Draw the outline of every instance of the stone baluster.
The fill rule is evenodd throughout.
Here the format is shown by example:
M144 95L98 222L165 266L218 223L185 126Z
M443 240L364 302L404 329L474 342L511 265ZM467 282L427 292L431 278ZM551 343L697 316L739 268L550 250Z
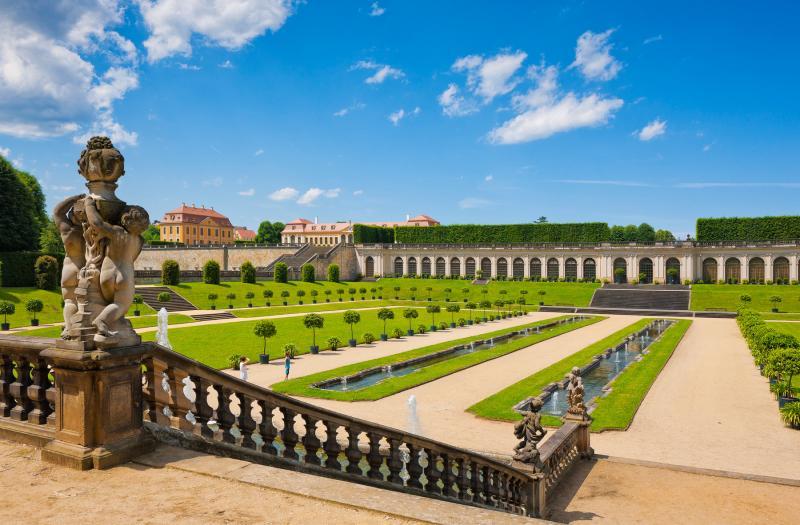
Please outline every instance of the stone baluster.
M468 472L468 467L467 460L463 458L458 458L455 460L457 467L457 474L456 483L458 490L458 498L461 500L467 500L468 496L468 483L469 481L467 476Z
M28 421L36 424L43 425L47 423L48 417L52 412L50 403L47 399L47 391L51 388L51 383L49 377L49 369L47 363L39 357L36 361L32 371L32 383L27 390L27 394L33 405L33 409L28 416Z
M486 498L483 489L483 485L481 477L482 475L482 470L479 464L470 461L471 475L472 502L479 504L485 504Z
M196 408L195 415L196 426L194 432L204 438L213 440L214 432L208 425L208 421L213 417L214 411L208 401L209 392L208 390L211 385L210 381L197 376L193 376L192 380L195 385L195 404Z
M240 413L237 424L242 435L241 446L256 451L257 445L253 438L252 434L256 429L257 425L252 415L252 408L253 399L245 394L241 393L236 393L240 406Z
M389 441L390 448L389 452L389 456L387 460L387 465L389 472L388 481L397 484L404 484L401 475L403 467L402 452L400 449L402 441L398 439L390 438Z
M453 471L454 462L452 462L447 454L442 454L441 457L443 467L441 477L442 485L442 494L447 497L455 497L455 492L453 489L453 485L455 477Z
M507 478L505 474L495 471L494 476L496 500L496 506L502 509L508 510L508 488L506 484Z
M23 356L18 358L16 369L17 373L16 381L10 385L10 394L14 397L15 405L11 411L10 415L11 419L18 421L26 421L30 412L33 408L33 402L28 398L27 388L32 384L31 375L31 367L28 358Z
M367 457L368 464L370 465L367 475L370 479L383 480L384 478L383 474L380 470L380 468L383 464L383 457L380 452L380 443L381 435L375 432L368 432L367 435L369 439L369 449Z
M15 380L14 375L14 363L9 355L0 355L0 417L10 417L11 411L14 408L15 402L14 398L11 394L10 388Z
M150 385L153 392L152 396L154 408L151 411L152 418L151 421L161 426L170 426L171 422L171 416L167 416L164 412L164 407L169 407L171 414L173 409L171 402L173 394L167 371L169 367L164 361L157 359L153 359L151 363L153 367L153 383Z
M354 426L348 427L348 445L345 453L348 463L345 471L351 474L363 475L363 473L359 463L363 455L359 447L359 438L360 430Z
M184 390L185 386L184 381L188 376L186 372L182 370L170 367L166 372L169 382L170 392L170 409L172 414L170 427L191 432L193 428L193 424L187 418L188 413L193 413L196 409L193 402L185 395Z
M231 402L230 398L232 393L231 389L217 383L213 387L216 393L218 404L216 411L216 420L219 427L219 432L222 442L233 444L237 441L231 431L236 421L236 417L231 410L230 406Z
M143 420L148 421L155 422L155 402L153 386L154 382L153 371L153 362L152 358L147 358L142 361L144 369L142 372L142 389L143 411Z
M483 487L482 485L482 490L483 494L484 504L491 506L493 505L493 501L492 497L493 495L492 491L491 472L489 466L482 466L481 468Z
M320 459L317 453L321 446L321 442L316 434L318 419L309 415L304 416L306 432L302 440L306 453L304 460L306 464L320 465L321 463Z
M407 446L409 450L409 460L406 469L409 475L409 478L407 484L410 488L422 489L421 477L423 473L423 469L420 463L420 450L409 443Z
M326 431L326 439L323 445L323 449L326 455L325 462L324 464L326 468L338 471L341 471L342 466L338 459L341 448L337 440L337 434L338 424L328 421L323 421Z
M278 433L276 428L273 423L273 411L274 407L263 400L259 400L258 404L261 410L261 420L258 425L258 431L260 436L263 441L261 452L272 455L277 455L277 449L274 445L274 441Z
M297 413L289 408L281 407L281 411L283 415L283 428L280 433L281 439L284 445L283 457L292 460L298 460L299 456L295 449L295 448L299 441L299 437L294 429L295 417Z
M441 489L438 484L440 477L440 472L438 468L438 456L435 451L427 447L425 450L427 458L427 465L424 471L427 481L425 488L426 491L437 494L441 494Z

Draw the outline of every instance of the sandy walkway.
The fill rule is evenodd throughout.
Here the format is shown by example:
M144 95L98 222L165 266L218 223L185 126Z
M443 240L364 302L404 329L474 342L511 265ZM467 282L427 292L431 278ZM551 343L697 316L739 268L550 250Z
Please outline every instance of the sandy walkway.
M511 423L494 422L478 418L464 411L469 406L551 364L635 322L640 317L630 316L613 316L607 319L545 341L497 359L492 360L432 382L374 402L362 402L352 403L315 399L310 402L351 415L397 428L409 429L407 401L411 394L416 397L421 432L426 436L451 444L476 450L509 455L516 442Z
M760 375L734 321L725 319L696 319L665 369L657 379L628 431L593 434L592 445L598 453L682 465L796 479L800 479L800 432L785 427L779 417L776 401L771 396L766 379Z

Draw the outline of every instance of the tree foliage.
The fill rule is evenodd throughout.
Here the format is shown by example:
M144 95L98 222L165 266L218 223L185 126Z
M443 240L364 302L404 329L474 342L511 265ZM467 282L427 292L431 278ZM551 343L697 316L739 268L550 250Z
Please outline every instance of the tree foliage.
M37 258L34 265L35 283L37 288L44 290L52 290L58 288L59 284L59 264L56 258L48 255L44 255Z
M395 240L399 243L444 244L525 243L593 243L607 241L611 235L607 223L597 223L575 223L571 224L537 223L502 225L456 225L425 227L407 226L399 226L395 228Z
M373 226L361 224L355 224L353 227L353 235L354 243L358 244L369 243L385 243L383 244L393 243L395 238L395 233L394 229L377 226Z
M220 284L220 265L216 261L210 260L203 265L203 282L206 284Z
M257 243L277 244L281 243L281 233L285 227L284 223L278 222L271 222L266 220L261 222L258 228L256 239Z
M288 283L288 268L286 264L282 262L279 262L274 265L274 281L277 283Z
M178 262L174 260L165 260L162 264L162 285L175 286L180 284L180 267Z
M701 242L744 241L779 241L800 239L800 216L775 216L771 217L737 218L698 218L696 227L697 240Z
M340 268L338 264L329 264L327 271L327 280L330 282L340 282Z
M44 207L44 199L37 181L29 175L16 170L0 155L0 252L24 251L29 250L34 251L39 249L39 244L41 229L45 222Z
M256 280L256 271L254 265L249 261L244 261L240 268L240 279L242 283L255 284Z

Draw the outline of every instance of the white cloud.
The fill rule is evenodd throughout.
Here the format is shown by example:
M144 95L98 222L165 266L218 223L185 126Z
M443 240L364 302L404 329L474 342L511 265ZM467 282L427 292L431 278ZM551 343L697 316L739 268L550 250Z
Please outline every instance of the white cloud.
M443 114L449 117L464 116L475 112L479 109L474 101L465 99L465 97L459 95L459 88L455 83L451 83L446 90L439 95L438 101L442 108Z
M270 194L269 198L274 201L280 201L291 200L296 199L300 192L296 189L291 187L284 187Z
M493 175L488 175L483 179L487 182L489 182L493 181L494 178Z
M206 43L215 45L231 50L237 50L269 30L278 31L292 13L292 0L138 0L141 13L150 35L144 42L150 63L175 55L191 56L192 50L191 40L193 35L200 35Z
M185 70L198 71L202 69L201 67L193 64L181 63L177 64L181 70Z
M97 108L103 110L111 108L113 102L123 98L128 91L135 89L139 86L138 75L132 69L119 67L113 67L106 71L102 78L103 81L92 88L88 94L90 102Z
M115 121L110 111L99 112L99 115L85 133L73 137L73 143L78 144L84 144L93 136L101 135L108 136L115 145L125 144L135 146L138 142L138 133L126 130L122 125ZM76 127L75 129L70 131L77 131Z
M469 209L484 208L494 204L490 201L485 199L472 197L467 197L458 202L458 206L463 209Z
M663 40L663 36L661 34L647 38L643 41L643 44L646 45Z
M230 69L234 68L234 66L230 60L225 60L225 61L219 64L218 67L226 69Z
M542 64L539 66L532 66L528 68L527 77L536 83L536 87L527 91L526 93L513 96L512 101L513 106L521 111L530 108L552 103L557 92L558 88L558 69L554 66L548 66Z
M588 30L578 38L575 54L575 60L570 67L577 67L587 79L606 81L613 79L621 69L622 64L610 55L613 46L608 40L614 30L610 29L602 33L594 33Z
M247 197L251 197L255 195L255 189L253 188L249 188L249 189L241 191L238 192L238 195Z
M356 190L353 192L353 196L360 196L364 194L364 191L362 190Z
M580 98L571 92L556 101L524 111L491 131L487 137L490 142L496 144L515 144L543 139L558 133L584 127L591 127L606 123L623 104L623 100L616 98L604 98L597 94L590 94Z
M297 201L298 204L305 205L310 205L320 197L329 198L335 198L339 196L340 192L340 188L330 189L323 189L312 187L305 192Z
M703 152L707 152L711 150L712 146L712 144L707 144L703 146Z
M519 51L512 53L500 53L492 57L485 59L481 56L473 55L462 57L456 60L451 68L456 72L467 72L467 87L476 95L482 98L484 103L488 103L495 97L509 93L515 88L519 81L514 75L521 66L527 56L526 52Z
M667 122L657 119L655 119L649 123L637 133L639 140L644 141L649 141L664 134L667 128Z
M0 147L0 156L2 156L6 158L10 157L11 153L11 150L8 148Z
M653 185L637 181L607 180L579 179L561 179L554 182L579 185L599 185L614 186L637 187L653 187Z
M340 109L333 113L333 117L343 117L352 112L358 110L360 110L366 107L366 105L360 102L358 102L348 106Z
M415 107L412 111L407 112L402 108L392 113L388 116L388 120L390 120L395 127L405 118L411 116L415 116L421 113L421 107Z
M372 3L371 7L370 16L374 17L378 17L384 14L386 10L385 8L381 7L377 1Z
M264 152L264 150L260 148L254 152L254 156L261 156Z
M381 84L387 79L399 79L404 77L405 73L401 70L388 65L376 63L370 60L362 60L351 66L350 70L371 70L376 72L365 79L365 83L370 84Z

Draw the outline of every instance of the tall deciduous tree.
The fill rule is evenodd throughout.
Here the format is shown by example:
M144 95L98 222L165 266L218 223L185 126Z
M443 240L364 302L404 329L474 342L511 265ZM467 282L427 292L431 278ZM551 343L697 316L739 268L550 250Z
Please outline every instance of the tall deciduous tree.
M259 226L256 238L256 242L261 243L277 244L281 242L281 234L285 226L283 222L278 222L262 221Z
M27 174L22 174L13 168L10 163L0 155L0 251L11 251L38 250L41 230L44 220L44 198L41 193L41 189L35 179Z

